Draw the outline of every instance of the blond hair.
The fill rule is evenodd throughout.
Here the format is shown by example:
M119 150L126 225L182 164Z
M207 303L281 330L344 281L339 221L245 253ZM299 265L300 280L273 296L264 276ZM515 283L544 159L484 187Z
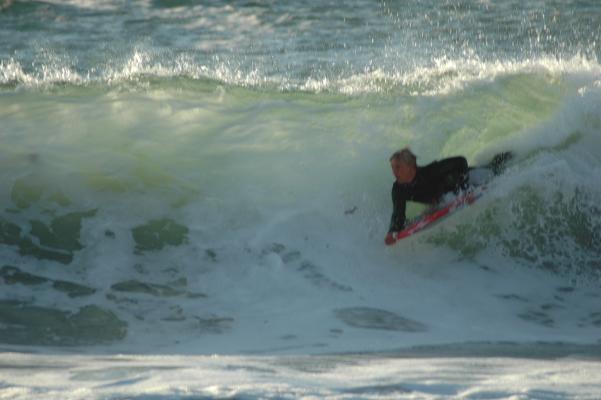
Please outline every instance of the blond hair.
M399 161L407 165L412 167L416 167L416 157L408 147L406 147L400 150L399 150L392 154L389 160L391 163L394 159L395 160Z

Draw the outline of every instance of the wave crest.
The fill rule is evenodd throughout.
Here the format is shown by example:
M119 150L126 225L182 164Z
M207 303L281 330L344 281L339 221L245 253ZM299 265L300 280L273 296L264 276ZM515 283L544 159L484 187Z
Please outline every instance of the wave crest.
M7 88L43 89L50 86L67 84L76 86L95 85L115 86L145 84L156 79L168 81L177 78L196 80L210 80L220 84L263 90L293 91L350 95L379 94L396 94L414 96L431 96L452 94L479 82L491 82L503 76L530 74L542 75L554 80L566 75L587 75L597 79L601 76L601 66L599 62L582 55L576 55L569 59L560 59L552 56L521 60L498 60L486 61L473 54L460 59L443 56L435 59L428 63L406 67L388 67L373 65L360 71L355 71L351 68L334 68L330 70L315 70L307 75L295 72L293 68L283 69L279 66L272 66L266 63L215 55L208 59L199 59L192 54L184 53L177 55L136 49L121 61L111 60L105 64L85 69L74 66L70 60L53 58L28 65L13 58L0 61L0 86Z

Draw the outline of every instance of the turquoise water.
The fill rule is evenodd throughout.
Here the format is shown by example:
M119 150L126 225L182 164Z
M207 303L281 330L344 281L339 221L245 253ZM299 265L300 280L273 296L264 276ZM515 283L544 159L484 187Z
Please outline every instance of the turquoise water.
M597 1L515 1L383 2L356 1L339 4L320 2L190 2L186 1L94 2L73 0L38 2L5 1L0 4L0 276L0 342L7 345L76 346L103 344L116 351L176 346L168 351L210 353L272 348L313 352L391 348L417 343L384 336L374 341L352 336L336 346L305 332L301 321L337 336L340 311L359 306L392 310L412 303L412 319L432 327L428 342L498 338L496 328L471 333L461 321L434 322L449 314L448 295L465 310L460 318L491 318L474 306L472 296L446 288L438 306L420 308L420 293L446 281L439 274L454 268L466 274L484 268L501 271L508 287L539 281L537 273L555 281L546 291L551 299L557 287L582 288L581 320L569 321L549 332L546 318L508 306L506 332L517 341L536 339L594 341L598 309L587 302L598 297L601 248L600 194L601 160L601 6ZM472 165L483 164L497 152L511 150L516 156L507 173L497 179L482 200L436 227L390 249L382 245L391 213L389 154L409 144L422 162L463 153ZM419 265L430 272L399 304L393 297L408 276L421 275ZM494 278L480 277L473 284L499 300ZM273 337L260 337L262 320L274 320Z

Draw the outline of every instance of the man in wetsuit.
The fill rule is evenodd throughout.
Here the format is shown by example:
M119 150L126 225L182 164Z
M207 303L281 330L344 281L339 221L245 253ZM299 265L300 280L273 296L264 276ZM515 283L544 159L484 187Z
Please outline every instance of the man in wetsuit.
M409 149L405 148L394 153L390 158L391 168L396 180L393 185L392 190L393 212L388 233L385 239L385 244L390 245L396 242L394 233L403 230L406 218L405 213L407 200L430 204L436 204L447 193L452 192L457 193L461 190L467 189L469 182L469 173L476 171L485 172L490 177L499 175L504 171L507 162L513 158L512 152L505 152L497 154L486 166L470 168L465 158L460 156L448 158L439 161L435 161L425 166L417 166L416 157Z
M430 204L436 204L444 194L451 192L457 193L461 190L467 188L468 182L468 163L464 157L454 157L432 162L425 166L417 166L416 157L409 149L405 148L394 153L390 158L391 168L396 180L393 185L392 190L393 212L390 223L389 231L385 239L385 244L390 245L396 242L394 232L401 231L404 227L406 218L405 213L407 200Z

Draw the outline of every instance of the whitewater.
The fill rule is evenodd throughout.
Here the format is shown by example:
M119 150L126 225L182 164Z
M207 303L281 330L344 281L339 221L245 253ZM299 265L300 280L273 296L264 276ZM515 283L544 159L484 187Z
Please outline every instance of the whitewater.
M1 1L0 11L0 399L398 398L417 399L601 399L601 63L601 5L594 1L501 1L349 2L149 1ZM390 247L383 245L392 212L390 154L409 145L421 163L463 154L472 166L484 165L498 152L511 151L515 156L478 201L425 230ZM411 204L408 215L417 216L425 206Z

